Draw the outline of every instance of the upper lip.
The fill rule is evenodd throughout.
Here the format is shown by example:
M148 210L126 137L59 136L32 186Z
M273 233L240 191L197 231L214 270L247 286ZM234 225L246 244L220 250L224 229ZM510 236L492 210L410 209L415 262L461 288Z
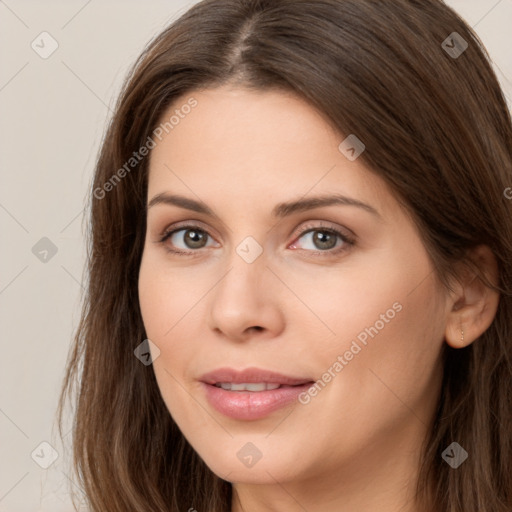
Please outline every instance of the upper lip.
M246 383L272 383L291 386L305 384L313 381L309 378L300 378L288 376L271 371L252 367L242 370L238 370L230 368L220 368L204 374L199 380L205 383L212 385L219 383L233 383L237 384Z

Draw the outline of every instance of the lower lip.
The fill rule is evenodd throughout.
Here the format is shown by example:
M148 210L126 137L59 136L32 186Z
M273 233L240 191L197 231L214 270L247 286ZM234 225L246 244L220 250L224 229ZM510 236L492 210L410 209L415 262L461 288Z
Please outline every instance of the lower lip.
M230 391L205 383L201 383L204 389L209 403L219 412L229 417L240 420L255 420L260 419L279 409L284 407L296 401L299 395L309 389L315 383L311 382L306 384L298 386L283 387L273 390L268 390L259 392L241 391Z

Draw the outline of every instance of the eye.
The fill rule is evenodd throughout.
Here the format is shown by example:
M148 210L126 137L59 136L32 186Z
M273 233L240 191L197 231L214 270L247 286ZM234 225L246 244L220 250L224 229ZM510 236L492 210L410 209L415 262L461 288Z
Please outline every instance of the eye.
M166 231L160 239L159 242L163 244L169 252L186 255L207 247L207 241L210 236L206 231L195 225L185 225L177 229Z
M290 247L311 251L316 254L329 255L337 254L348 249L354 245L355 241L353 237L340 231L334 227L330 227L307 225L299 232L297 240L303 239L307 242L299 247L295 241Z

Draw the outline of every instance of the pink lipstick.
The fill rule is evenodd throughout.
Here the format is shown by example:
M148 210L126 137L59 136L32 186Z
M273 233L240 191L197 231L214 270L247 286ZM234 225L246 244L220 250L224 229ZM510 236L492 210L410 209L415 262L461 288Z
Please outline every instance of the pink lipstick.
M211 406L221 413L232 418L242 420L255 420L263 418L271 413L296 401L299 395L310 387L315 382L310 378L292 377L266 370L255 368L250 368L240 371L229 368L221 368L203 375L200 379L207 399Z

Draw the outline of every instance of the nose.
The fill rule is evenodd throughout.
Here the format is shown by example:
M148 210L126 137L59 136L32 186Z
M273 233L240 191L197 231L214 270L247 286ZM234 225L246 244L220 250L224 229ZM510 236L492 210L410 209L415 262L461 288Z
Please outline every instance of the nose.
M257 339L270 338L278 336L284 327L284 315L283 306L280 302L282 295L279 291L280 282L268 268L266 258L262 255L250 264L235 253L226 272L209 295L209 327L217 333L233 341L246 341L257 334Z

